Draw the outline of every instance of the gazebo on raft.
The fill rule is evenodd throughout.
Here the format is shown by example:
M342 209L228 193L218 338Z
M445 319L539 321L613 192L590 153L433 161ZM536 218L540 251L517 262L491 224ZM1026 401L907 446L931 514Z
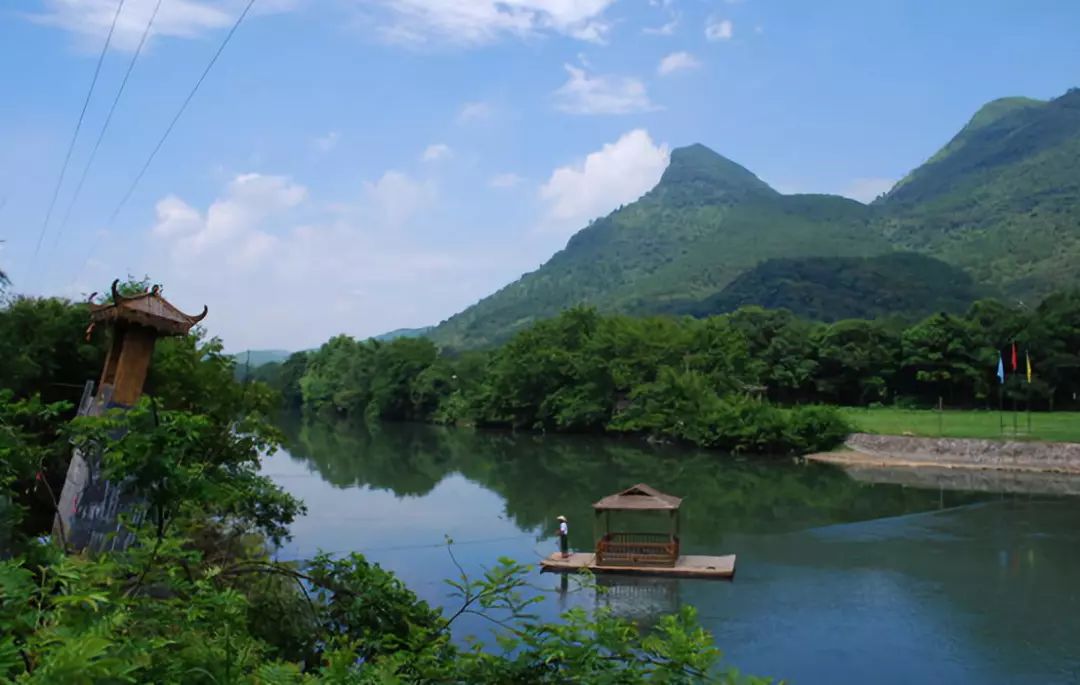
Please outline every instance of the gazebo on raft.
M679 509L683 499L659 491L644 483L639 483L625 490L605 497L593 504L596 531L595 564L599 566L647 566L674 567L680 555L679 526ZM667 520L667 533L618 531L612 528L612 512L649 512L664 516Z
M556 551L540 562L542 571L561 573L584 572L643 575L647 576L722 579L734 578L736 555L713 556L681 554L679 510L683 499L659 491L646 484L640 483L622 491L603 498L593 504L595 528L595 552L575 552L565 556ZM667 532L638 532L613 529L613 520L619 524L620 514L632 514L636 512L659 516L661 521L666 524Z

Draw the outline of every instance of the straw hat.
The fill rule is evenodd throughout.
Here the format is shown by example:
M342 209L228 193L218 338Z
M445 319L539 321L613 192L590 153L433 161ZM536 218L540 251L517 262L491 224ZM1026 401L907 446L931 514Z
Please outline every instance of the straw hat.
M556 520L565 521L567 521L566 520L565 516L561 515L560 515L556 517Z

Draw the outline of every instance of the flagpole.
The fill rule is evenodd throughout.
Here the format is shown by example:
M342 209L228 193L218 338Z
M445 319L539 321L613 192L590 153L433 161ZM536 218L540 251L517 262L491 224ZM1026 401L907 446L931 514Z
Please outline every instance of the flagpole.
M1027 390L1027 431L1029 438L1032 432L1031 425L1031 403L1032 389L1031 385L1032 379L1032 369L1030 357L1030 349L1028 349L1025 356L1026 366Z
M1016 405L1016 399L1015 394L1011 397L1012 401L1012 409L1014 429L1013 436L1016 437L1018 430L1018 425Z
M1004 373L1004 369L1003 360L999 349L999 357L997 373L999 392L999 428L1001 435L1004 435L1003 397Z
M1028 387L1027 398L1027 433L1030 438L1032 432L1031 425L1031 386L1029 381Z
M1017 348L1015 339L1012 344L1011 353L1011 363L1014 378L1018 368ZM1015 438L1018 431L1018 427L1016 403L1016 397L1014 393L1011 398L1012 400L1012 411L1014 428L1013 435Z

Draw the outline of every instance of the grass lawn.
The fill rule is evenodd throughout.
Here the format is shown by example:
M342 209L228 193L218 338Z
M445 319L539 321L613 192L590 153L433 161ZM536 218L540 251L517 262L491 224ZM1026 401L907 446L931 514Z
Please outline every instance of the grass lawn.
M1003 415L996 411L958 410L946 410L940 413L933 410L910 410L887 408L841 408L841 412L862 432L893 435L911 434L921 436L940 437L960 437L998 439L1025 439L1072 442L1080 442L1080 412L1031 412L1031 428L1029 432L1027 413L1016 412L1015 417L1017 430L1014 435L1014 414L1006 410ZM1000 425L1004 416L1004 432Z

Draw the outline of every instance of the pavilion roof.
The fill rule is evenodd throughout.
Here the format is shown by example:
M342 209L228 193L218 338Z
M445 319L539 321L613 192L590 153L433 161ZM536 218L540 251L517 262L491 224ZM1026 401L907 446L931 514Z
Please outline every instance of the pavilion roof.
M131 296L123 296L118 292L118 280L112 283L113 302L103 304L91 304L91 320L95 323L123 321L132 324L149 327L165 335L186 335L193 326L205 318L208 310L205 306L199 315L192 316L181 311L162 297L159 288L155 286L147 292Z
M663 493L644 483L640 483L622 491L605 497L593 504L593 508L599 510L676 510L680 507L682 498Z

